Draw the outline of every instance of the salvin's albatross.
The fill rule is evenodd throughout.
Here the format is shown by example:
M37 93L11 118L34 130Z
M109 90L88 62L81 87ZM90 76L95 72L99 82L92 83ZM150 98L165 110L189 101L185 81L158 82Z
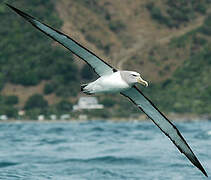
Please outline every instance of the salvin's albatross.
M81 88L82 91L87 94L100 93L110 92L115 93L113 92L119 93L128 98L150 118L160 129L165 135L169 137L172 142L174 143L181 153L185 154L185 155L197 168L201 170L204 175L207 176L206 172L193 152L177 128L167 119L165 115L161 113L155 105L137 88L136 83L140 83L148 87L148 83L142 79L139 73L131 71L120 71L114 68L90 51L66 35L41 22L37 20L31 16L8 4L9 7L21 16L26 20L30 22L33 26L41 31L53 39L61 44L73 53L79 57L92 67L93 69L99 76L97 80L86 85L82 85Z

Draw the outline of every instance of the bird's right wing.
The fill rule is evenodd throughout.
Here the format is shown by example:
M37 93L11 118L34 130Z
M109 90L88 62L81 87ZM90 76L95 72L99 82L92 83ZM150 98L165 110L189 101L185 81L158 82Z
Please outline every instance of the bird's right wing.
M18 14L24 18L26 20L31 23L34 27L38 29L50 37L61 44L73 53L82 59L89 65L91 66L96 73L100 76L111 74L116 71L114 68L97 56L92 52L87 49L75 41L71 38L64 34L43 23L42 23L31 16L8 4L6 5L8 6Z
M160 129L164 134L170 138L170 140L174 143L181 153L185 154L185 155L197 168L201 170L204 175L207 176L207 174L197 158L179 131L176 127L176 126L171 123L158 109L139 89L135 86L127 90L121 93L121 94L127 97L135 104L152 120Z

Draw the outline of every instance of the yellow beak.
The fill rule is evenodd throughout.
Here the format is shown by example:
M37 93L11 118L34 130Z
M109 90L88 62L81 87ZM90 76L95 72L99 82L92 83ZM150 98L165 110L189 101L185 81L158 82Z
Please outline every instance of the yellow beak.
M137 82L147 87L148 86L148 82L144 80L141 78L137 78Z

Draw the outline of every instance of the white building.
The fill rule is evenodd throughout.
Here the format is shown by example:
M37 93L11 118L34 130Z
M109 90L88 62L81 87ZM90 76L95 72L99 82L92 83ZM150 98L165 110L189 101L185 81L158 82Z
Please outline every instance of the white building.
M38 121L44 121L45 120L45 116L41 114L42 115L38 115L37 119L38 117Z
M96 97L80 97L78 102L79 103L73 106L73 110L89 109L102 109L105 107L101 104L98 104L98 101Z
M87 120L88 118L88 116L84 114L80 114L78 118L80 120Z
M50 117L50 119L55 121L57 118L57 116L55 114L51 114Z
M70 119L70 115L68 114L64 114L60 116L60 119L63 120L69 120Z
M18 115L20 116L24 116L25 115L25 111L24 110L20 110L19 112L18 110Z
M0 120L7 121L5 120L9 120L8 119L7 115L0 115Z

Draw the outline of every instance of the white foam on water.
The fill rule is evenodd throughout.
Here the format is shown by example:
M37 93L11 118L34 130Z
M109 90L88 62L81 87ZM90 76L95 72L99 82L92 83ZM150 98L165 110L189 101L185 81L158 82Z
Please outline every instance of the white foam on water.
M210 130L206 133L209 135L211 135L211 130Z

